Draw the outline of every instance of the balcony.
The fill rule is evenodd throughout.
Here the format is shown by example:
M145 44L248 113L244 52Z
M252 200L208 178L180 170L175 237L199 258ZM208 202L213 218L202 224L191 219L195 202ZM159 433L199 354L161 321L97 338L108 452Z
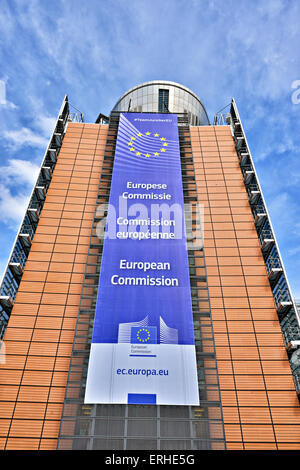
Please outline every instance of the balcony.
M22 247L23 247L24 251L28 253L31 247L32 243L31 237L29 233L21 233L20 235L19 233L18 240L19 240Z
M249 158L249 153L247 152L239 152L238 154L239 160L241 167L245 166L246 165Z
M23 273L23 268L21 263L17 262L10 262L8 266L15 280L16 280L19 284Z
M6 312L9 316L13 307L13 302L10 296L6 295L0 295L0 305L5 312Z
M292 302L290 301L282 301L276 306L277 308L277 312L281 317L286 315L290 310L292 307Z
M249 171L245 171L244 176L244 181L245 185L248 185L251 181L254 178L255 174L253 170L247 170Z
M252 167L253 166L248 164L246 165L245 165L241 168L244 180L245 185L251 184L250 183L255 175L255 173Z
M283 269L282 268L280 259L275 245L274 245L265 261L266 266L269 280L272 286L274 287L281 277L283 273Z
M289 352L292 351L293 351L300 348L300 339L296 340L293 340L289 341L289 342L286 347Z
M258 204L254 206L252 210L254 218L254 223L255 221L256 228L260 228L266 222L267 218L267 216L265 208L262 204Z
M279 268L271 268L268 274L268 276L269 280L272 285L276 284L276 283L280 277L283 273L283 269L281 267Z
M236 148L238 152L246 145L245 139L243 135L240 135L236 136L236 134L234 138L235 142Z
M63 119L63 117L58 118L57 123L56 129L57 133L61 134L64 133L66 124L68 119L68 114L66 114Z
M31 223L29 219L28 221L24 221L23 225L22 223L21 233L24 234L28 234L32 240L33 238L35 233L36 227L36 225Z
M41 170L43 178L48 181L50 181L52 177L52 172L51 167L46 166L42 166Z
M282 331L286 348L289 353L294 353L292 352L300 347L300 331L298 323L295 315L291 315L287 316L281 323Z
M241 124L239 120L235 119L233 122L233 129L236 134L238 132L241 133Z
M31 207L27 209L27 212L30 222L35 225L38 223L39 219L39 210L36 208Z
M291 309L293 305L284 275L282 274L273 290L273 294L278 315L282 318L288 314L288 313Z
M264 254L267 254L271 250L275 243L275 241L271 230L269 229L265 229L263 228L260 233L259 236L261 247L262 250Z
M35 189L35 194L38 200L43 202L46 196L46 190L44 186L36 186Z
M55 148L60 148L62 144L62 137L61 133L57 133L57 132L53 134L52 143L53 143Z
M57 159L57 150L54 148L49 148L47 154L50 160L54 163L56 163Z
M256 204L259 199L261 195L260 190L257 184L249 184L247 188L246 187L248 195L250 204L252 205Z

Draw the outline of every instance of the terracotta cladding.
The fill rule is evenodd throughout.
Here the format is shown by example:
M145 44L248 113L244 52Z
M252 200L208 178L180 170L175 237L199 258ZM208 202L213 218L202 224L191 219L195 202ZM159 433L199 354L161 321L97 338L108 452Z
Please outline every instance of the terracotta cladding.
M0 370L0 449L56 449L57 440L76 320L98 187L108 127L104 125L70 123L68 127L53 175L25 269L5 337L6 359Z
M228 449L300 449L300 412L278 319L231 134L227 126L202 126L190 128L199 203L204 204L205 224L204 249L212 314L226 438ZM108 126L102 125L70 123L68 128L50 186L5 337L6 359L0 370L0 449L56 449L57 440L74 333L104 150Z
M204 204L205 221L204 226L204 247L212 314L226 438L228 449L300 449L300 409L269 283L237 157L230 128L226 126L202 126L190 128L199 204Z

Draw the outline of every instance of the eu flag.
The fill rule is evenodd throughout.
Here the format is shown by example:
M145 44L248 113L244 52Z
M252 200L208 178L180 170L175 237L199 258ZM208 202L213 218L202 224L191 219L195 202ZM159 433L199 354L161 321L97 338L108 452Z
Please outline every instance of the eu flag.
M157 328L155 327L132 327L131 330L131 343L146 344L153 344L157 343Z

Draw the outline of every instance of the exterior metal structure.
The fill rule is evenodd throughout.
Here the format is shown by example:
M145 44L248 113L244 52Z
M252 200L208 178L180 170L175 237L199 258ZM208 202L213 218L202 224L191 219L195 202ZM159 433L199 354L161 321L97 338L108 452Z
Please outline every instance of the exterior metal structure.
M155 112L187 113L188 120L191 125L208 125L209 121L207 113L201 101L194 92L182 85L174 82L166 81L152 81L145 82L128 90L118 101L112 111L148 112ZM167 91L168 98L166 103L164 96ZM162 101L160 101L160 92L162 92Z
M289 284L285 269L271 221L261 188L247 140L234 98L229 106L229 112L224 117L224 112L217 113L214 119L215 123L230 125L235 143L237 152L246 189L248 194L252 212L264 259L270 284L272 290L286 348L289 356L296 389L300 400L300 358L298 358L297 351L300 347L300 329L299 304L293 297Z
M34 236L39 219L51 180L68 122L83 122L83 117L82 113L70 104L66 95L61 106L57 119L44 156L41 165L38 177L29 199L29 203L23 220L20 225L1 283L0 292L0 340L3 338L18 289ZM74 110L69 110L71 106Z
M5 361L0 366L0 449L144 449L187 449L300 449L300 427L299 404L296 391L299 366L299 324L290 290L235 102L230 103L229 114L219 113L210 126L205 109L195 94L181 85L172 82L154 81L139 85L125 93L108 118L100 114L95 124L84 124L81 118L71 123L67 104L63 137L46 192L40 179L34 192L42 203L31 246L27 236L23 242L29 256L18 284L15 301L10 303L3 292L2 305L7 307L10 317L2 345L6 347ZM120 111L129 111L178 113L182 177L185 203L204 205L203 246L189 247L188 252L200 397L200 407L134 405L84 405L84 395L103 244L97 235L97 227L105 221L105 206L109 197ZM18 277L19 265L12 264L9 273ZM50 175L48 159L43 172L44 179ZM177 108L173 98L179 89ZM192 211L192 221L195 225L196 212ZM52 148L52 137L47 155ZM180 100L181 89L185 98Z

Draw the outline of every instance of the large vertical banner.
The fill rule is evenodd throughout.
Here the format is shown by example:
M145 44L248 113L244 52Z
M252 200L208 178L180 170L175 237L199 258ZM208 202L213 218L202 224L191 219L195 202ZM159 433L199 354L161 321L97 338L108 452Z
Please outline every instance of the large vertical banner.
M177 114L151 114L123 113L120 117L108 211L107 228L105 236L86 389L85 403L199 405L199 399L187 249L184 227L184 207L177 120Z

